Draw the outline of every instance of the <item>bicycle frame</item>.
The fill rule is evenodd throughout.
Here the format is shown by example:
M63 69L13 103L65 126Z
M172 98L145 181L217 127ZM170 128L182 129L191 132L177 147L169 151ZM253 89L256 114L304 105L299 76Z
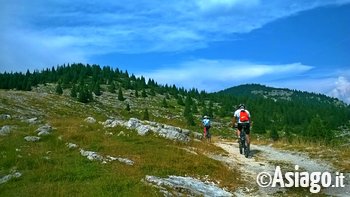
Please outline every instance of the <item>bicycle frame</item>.
M240 154L243 154L243 150L244 152L244 154L246 158L248 158L249 154L249 149L246 138L246 130L248 125L244 124L243 123L242 128L240 132L240 142L239 146Z

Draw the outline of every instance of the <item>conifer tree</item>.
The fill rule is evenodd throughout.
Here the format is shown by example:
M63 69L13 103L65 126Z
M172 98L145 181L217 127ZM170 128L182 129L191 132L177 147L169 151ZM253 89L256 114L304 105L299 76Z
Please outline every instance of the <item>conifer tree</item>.
M195 114L199 112L197 106L196 102L193 102L192 106L192 110L191 108L193 114Z
M127 103L126 108L126 109L129 113L130 109L131 111L129 103Z
M116 87L114 81L111 81L108 87L109 92L114 93L116 92Z
M177 104L182 105L182 106L185 105L185 104L181 96L178 96L177 100Z
M163 106L161 107L168 108L168 104L165 98L163 98L162 105Z
M31 80L26 80L26 81L25 85L26 83L25 91L31 91L32 89L32 85Z
M63 93L63 91L60 83L58 83L56 87L56 93L60 95L64 94Z
M89 100L87 91L85 86L80 86L79 89L78 97L78 101L83 103L87 103L88 101Z
M149 120L149 113L147 107L144 111L143 116L143 120Z
M195 125L194 119L191 108L192 98L191 100L190 96L187 96L185 105L184 114L183 114L187 122L187 124L191 126Z
M77 88L75 84L74 83L71 89L70 96L74 98L78 97L77 96Z
M146 93L145 89L143 89L141 94L142 94L143 99L144 98L147 97L147 93Z
M205 104L206 103L203 103L202 114L202 116L206 116L205 115L210 117L208 114L208 110Z
M97 82L94 84L93 91L96 96L100 96L102 94L101 89L99 82Z
M151 87L150 92L151 97L152 96L156 96L156 94L153 87L152 89Z
M136 88L135 93L135 97L138 98L139 96L138 90Z
M123 96L123 93L121 88L120 87L118 94L118 100L123 101L125 100Z
M210 100L209 104L208 111L207 115L212 118L213 118L214 115L213 110L213 102Z
M273 127L270 133L270 136L273 141L277 141L279 139L279 135L277 129L274 127Z

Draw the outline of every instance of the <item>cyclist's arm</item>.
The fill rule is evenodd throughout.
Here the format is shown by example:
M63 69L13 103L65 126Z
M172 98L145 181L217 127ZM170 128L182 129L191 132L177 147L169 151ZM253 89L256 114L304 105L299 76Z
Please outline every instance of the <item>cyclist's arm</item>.
M232 121L232 126L231 124L232 128L235 127L236 121L237 121L235 116L233 116Z

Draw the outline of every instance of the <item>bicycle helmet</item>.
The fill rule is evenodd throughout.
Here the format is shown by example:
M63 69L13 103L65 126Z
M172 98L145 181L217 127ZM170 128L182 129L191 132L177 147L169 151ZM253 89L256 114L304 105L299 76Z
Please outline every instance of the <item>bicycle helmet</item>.
M239 109L245 109L245 105L244 104L240 104L239 107Z
M206 115L202 118L206 119L210 118Z

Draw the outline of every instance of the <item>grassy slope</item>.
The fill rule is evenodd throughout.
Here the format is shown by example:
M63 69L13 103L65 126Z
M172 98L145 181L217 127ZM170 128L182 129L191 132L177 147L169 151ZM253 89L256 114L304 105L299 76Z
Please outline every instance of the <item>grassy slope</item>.
M96 196L115 195L155 196L159 194L157 190L141 181L146 175L164 176L173 175L200 177L208 175L211 180L220 181L220 185L233 190L242 184L239 174L235 171L229 170L226 166L203 155L204 151L220 152L221 150L211 145L198 142L192 142L188 144L184 144L171 141L152 135L144 136L138 136L135 132L122 127L106 129L100 124L89 124L83 121L87 116L91 116L100 121L105 121L110 116L126 117L141 114L134 108L131 115L125 112L124 105L115 100L115 104L105 104L101 101L85 105L74 101L68 97L51 94L31 92L5 91L0 90L0 114L10 114L12 119L0 122L0 126L7 125L13 126L10 136L0 137L0 177L9 173L11 169L15 169L22 173L22 177L0 185L0 196L18 196L47 195L51 196L92 195ZM67 142L75 143L85 150L97 151L103 155L108 155L124 157L135 161L135 166L128 166L117 161L105 164L95 161L90 161L80 155L79 150L71 150L66 147ZM53 134L42 138L40 142L26 142L23 138L28 135L36 135L35 131L40 124L31 125L22 121L20 119L38 117L43 124L48 123L55 128ZM160 119L161 122L174 123L179 126L183 124L182 120ZM181 148L195 147L199 155L192 155ZM143 110L144 104L132 103L136 106L140 106L139 112ZM126 136L116 136L121 131L125 132ZM106 132L111 132L115 135L105 135ZM173 113L181 113L175 108ZM156 106L146 106L151 109ZM158 116L152 116L156 121ZM164 111L159 114L167 113Z

